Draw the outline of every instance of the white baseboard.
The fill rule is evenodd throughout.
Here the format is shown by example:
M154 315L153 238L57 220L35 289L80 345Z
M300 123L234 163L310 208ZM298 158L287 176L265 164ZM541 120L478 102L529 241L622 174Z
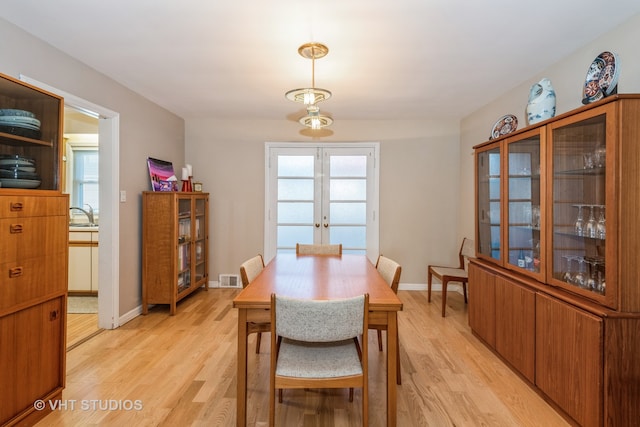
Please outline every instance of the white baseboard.
M136 317L142 314L142 307L141 305L120 316L119 319L119 323L118 327L123 325L132 320Z

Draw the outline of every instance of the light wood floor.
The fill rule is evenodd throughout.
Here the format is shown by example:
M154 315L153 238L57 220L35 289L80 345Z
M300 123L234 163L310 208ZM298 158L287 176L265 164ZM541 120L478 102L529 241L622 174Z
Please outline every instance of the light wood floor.
M68 351L83 343L85 341L89 339L101 331L98 325L98 314L85 314L67 313L67 349Z
M169 316L166 306L155 307L148 315L138 317L116 330L102 332L68 352L66 388L62 396L68 407L49 414L38 426L110 425L165 426L235 426L237 312L230 305L238 290L212 289L198 292L179 304L176 316ZM446 319L440 316L440 295L436 292L431 305L426 300L426 292L399 291L405 309L399 315L403 383L398 389L398 426L564 426L568 425L549 405L472 335L467 323L467 311L461 295L450 292ZM356 426L360 424L360 391L356 390L353 404L349 403L346 390L324 391L285 391L283 404L277 404L277 426ZM255 355L255 334L250 339L248 409L248 426L266 426L268 418L268 388L269 342L267 333L260 355ZM375 334L370 335L370 426L385 426L384 352L378 353Z

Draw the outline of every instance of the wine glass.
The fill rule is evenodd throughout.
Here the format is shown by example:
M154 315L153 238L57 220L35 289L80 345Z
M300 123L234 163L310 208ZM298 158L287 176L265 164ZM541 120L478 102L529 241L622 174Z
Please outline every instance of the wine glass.
M595 166L600 168L605 166L606 164L606 148L604 145L598 144L600 145L597 145L594 151L594 162Z
M581 288L585 288L586 281L585 268L585 261L583 257L576 257L576 258L578 262L578 270L574 276L573 279L573 283L579 287Z
M605 211L605 206L600 204L599 209L600 209L599 216L596 227L596 234L599 239L605 239L606 237Z
M583 213L582 209L584 205L573 205L578 208L578 212L576 221L575 222L575 231L576 235L581 236L585 235L584 234L584 226Z
M563 275L562 279L566 282L569 283L573 283L574 277L572 272L572 268L571 261L576 258L574 257L576 256L569 255L565 255L562 257L566 259L567 268Z
M588 237L593 238L597 237L596 236L596 227L597 223L595 219L594 212L594 205L589 205L590 209L589 218L586 225L586 229L585 233Z
M585 287L590 290L597 290L596 271L598 263L595 259L592 258L587 260L587 262L589 266L589 273L588 278L587 278L585 283Z

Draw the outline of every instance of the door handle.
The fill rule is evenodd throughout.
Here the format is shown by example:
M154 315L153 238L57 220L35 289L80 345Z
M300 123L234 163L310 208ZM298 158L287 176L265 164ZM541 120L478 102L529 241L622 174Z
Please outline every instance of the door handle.
M324 223L324 227L327 228L328 228L329 224L328 226L328 223Z
M319 222L318 224L317 222L315 225L316 228L319 228L320 226Z

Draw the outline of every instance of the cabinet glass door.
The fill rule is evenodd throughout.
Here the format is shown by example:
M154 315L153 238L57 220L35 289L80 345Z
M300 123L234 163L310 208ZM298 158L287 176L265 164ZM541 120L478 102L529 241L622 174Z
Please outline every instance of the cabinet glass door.
M506 241L508 245L506 252L506 258L507 266L537 276L544 271L541 260L545 258L540 255L543 247L542 219L541 212L544 212L544 206L541 206L541 196L544 182L541 178L541 142L540 129L523 134L516 140L507 140L507 164L508 178L506 182L507 212Z
M195 244L195 283L198 287L202 282L208 278L207 263L208 254L207 251L208 245L207 238L208 234L206 228L207 209L206 196L195 198L195 229L193 233Z
M612 137L607 138L607 128L613 115L613 108L607 107L593 110L574 118L554 123L551 128L552 172L553 187L552 192L552 217L551 256L552 268L548 275L551 283L610 306L614 305L615 287L615 271L606 271L607 227L607 206L615 206L615 191L607 189L607 184L613 183L612 171L614 159L608 155L614 143Z
M191 247L192 243L191 204L191 198L178 198L178 252L177 256L178 268L178 294L191 286Z
M489 258L499 262L501 258L501 211L500 207L501 195L501 165L500 146L497 144L478 149L476 153L477 205L477 255L481 258Z

